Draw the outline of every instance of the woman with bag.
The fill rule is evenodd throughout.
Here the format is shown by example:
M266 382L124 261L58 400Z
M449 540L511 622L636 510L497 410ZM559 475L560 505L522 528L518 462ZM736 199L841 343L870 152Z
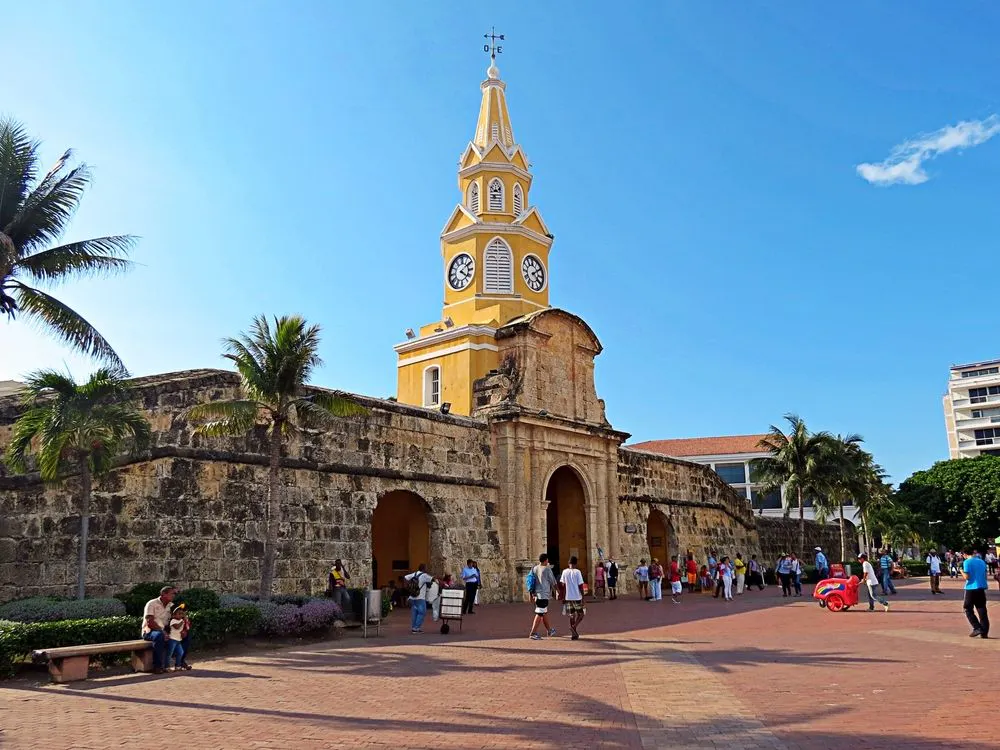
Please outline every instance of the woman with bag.
M662 591L663 569L657 558L652 558L648 570L650 589L649 601L658 601L662 599Z

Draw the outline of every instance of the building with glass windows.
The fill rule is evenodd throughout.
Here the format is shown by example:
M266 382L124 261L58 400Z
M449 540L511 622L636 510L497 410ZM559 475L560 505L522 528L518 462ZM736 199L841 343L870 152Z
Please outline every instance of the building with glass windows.
M968 458L984 454L1000 456L1000 359L952 366L950 372L948 391L943 398L943 403L950 458Z
M765 434L747 435L659 440L649 441L628 446L632 449L657 453L709 466L739 494L745 496L756 514L771 516L782 516L784 512L784 488L766 493L753 480L751 464L754 459L766 457L769 453L758 446ZM806 519L816 519L811 499L806 498L804 502ZM845 507L845 518L856 524L855 511L852 507Z

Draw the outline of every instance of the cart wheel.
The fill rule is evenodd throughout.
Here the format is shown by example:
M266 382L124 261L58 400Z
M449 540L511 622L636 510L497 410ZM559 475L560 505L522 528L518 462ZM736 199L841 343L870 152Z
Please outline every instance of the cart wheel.
M827 603L825 599L821 599L818 603L821 608L825 608L827 607Z
M441 634L447 635L450 631L450 625L446 622L441 625L441 626L440 630Z
M852 605L846 605L843 607L843 611L846 611L850 609Z
M844 609L844 601L842 597L836 594L830 594L827 600L827 607L830 612L838 612Z

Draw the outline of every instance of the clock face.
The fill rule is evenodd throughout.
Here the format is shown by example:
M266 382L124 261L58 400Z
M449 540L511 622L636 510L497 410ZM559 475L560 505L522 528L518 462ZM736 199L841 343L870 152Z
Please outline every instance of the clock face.
M453 258L449 266L447 276L449 285L456 291L460 291L468 287L474 278L475 268L475 262L473 257L466 253L461 253Z
M528 254L523 258L521 269L523 278L528 287L533 291L538 292L544 288L546 283L546 273L541 261L537 256Z

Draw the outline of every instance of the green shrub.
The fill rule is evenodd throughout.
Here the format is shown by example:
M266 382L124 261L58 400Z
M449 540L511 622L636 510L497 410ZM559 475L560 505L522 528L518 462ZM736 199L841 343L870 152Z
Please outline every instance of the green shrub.
M118 616L104 618L30 623L0 622L0 674L10 674L16 662L28 656L32 650L138 639L140 635L141 620L135 617Z
M53 597L34 597L10 602L0 606L0 619L19 622L45 622L109 617L126 615L125 607L120 600L111 598L103 599L66 600Z
M182 590L179 595L175 599L175 603L184 603L189 612L208 610L217 610L220 606L220 600L218 595L212 590L205 588L191 588Z
M209 609L193 611L191 615L191 642L192 648L221 645L229 641L254 635L259 632L261 621L261 613L257 607L248 606L225 609Z
M908 576L929 576L929 564L924 561L910 560L906 560L901 563L906 568Z
M146 603L159 596L161 590L166 584L162 582L140 583L127 592L118 594L114 597L124 604L127 614L131 616L141 617Z

